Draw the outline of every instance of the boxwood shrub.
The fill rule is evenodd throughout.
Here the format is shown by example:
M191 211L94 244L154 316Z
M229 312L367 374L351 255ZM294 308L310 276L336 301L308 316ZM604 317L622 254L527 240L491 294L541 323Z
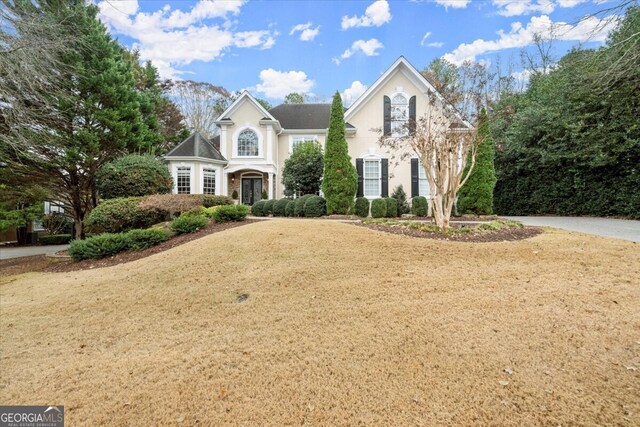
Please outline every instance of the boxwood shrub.
M296 201L297 200L292 199L288 199L287 198L288 202L285 209L285 215L286 217L290 217L294 216Z
M318 217L322 216L326 214L326 202L324 198L320 196L310 196L304 204L304 217Z
M219 206L215 211L213 217L216 223L220 223L232 221L239 221L244 220L249 212L248 206L239 204L240 205Z
M170 236L168 232L161 228L151 228L147 229L139 229L131 230L125 233L126 243L127 241L127 249L136 250L142 250L151 247L168 240Z
M393 198L387 197L388 198L384 198L384 199L387 204L386 217L393 218L394 218L398 216L398 204L397 200Z
M42 245L59 245L68 244L74 237L70 234L55 234L53 235L44 235L38 237L38 242Z
M304 216L304 206L307 200L314 195L308 194L295 199L294 214L294 216L300 217Z
M141 197L130 197L128 198L118 198L106 200L101 203L89 213L85 220L85 224L87 225L91 232L106 232L113 233L127 231L131 229L146 228L154 224L164 221L167 217L166 213L154 208L145 208L140 206Z
M357 197L355 203L355 213L357 216L365 218L368 217L369 213L370 206L370 202L367 198L363 197Z
M202 199L202 205L206 208L216 206L229 205L233 204L233 200L228 196L216 195L212 195L209 194L205 195L201 195Z
M251 207L251 211L252 215L256 216L261 217L265 216L264 208L265 208L266 201L265 200L261 200L257 202Z
M68 251L69 255L76 261L87 259L98 259L114 255L128 248L128 241L124 233L105 233L83 240L75 240L71 242Z
M264 209L264 215L267 216L271 215L273 212L274 205L275 203L275 199L270 199L265 202Z
M387 201L383 198L380 198L372 200L371 205L371 216L374 218L381 218L386 217L387 209Z
M286 207L290 199L282 199L278 200L274 203L273 210L273 216L285 216L285 213Z
M189 215L185 216L181 216L173 220L170 225L170 228L174 231L179 234L191 233L203 228L208 224L208 219L203 215Z
M426 217L428 214L428 204L427 199L423 196L417 196L412 199L412 212L417 216L422 217Z

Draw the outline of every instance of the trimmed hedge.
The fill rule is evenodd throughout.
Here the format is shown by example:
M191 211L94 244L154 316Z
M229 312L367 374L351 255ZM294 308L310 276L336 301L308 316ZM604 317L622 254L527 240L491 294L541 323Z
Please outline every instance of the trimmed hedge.
M322 216L326 214L326 202L324 198L320 196L313 196L308 198L304 204L304 217L318 217Z
M54 235L44 235L38 237L38 242L42 245L59 245L68 244L74 237L70 234L56 234Z
M133 250L143 250L168 240L170 236L168 232L161 228L150 228L148 229L139 229L131 230L125 233L125 237L127 241L127 248Z
M279 217L285 216L285 210L289 200L289 199L284 198L286 199L282 199L275 201L273 208L273 216L281 216Z
M371 205L371 216L374 218L381 218L386 217L387 209L387 202L385 198L379 198L372 200Z
M260 217L266 216L264 211L266 202L265 200L261 200L257 202L251 207L251 209L252 215Z
M264 216L268 216L272 214L275 202L275 199L270 199L265 202L264 209Z
M417 196L412 199L412 212L417 216L422 217L426 217L428 214L428 202L425 196Z
M292 199L288 199L288 202L285 209L285 216L288 217L292 217L294 216L296 201Z
M141 198L134 197L105 200L101 203L89 213L85 220L85 225L93 232L103 232L114 233L136 229L145 228L168 219L166 213L154 208L145 208L140 206Z
M99 168L96 177L96 185L98 192L102 198L107 199L141 196L156 194L170 193L173 185L172 177L164 161L150 155L129 154L105 164Z
M69 255L76 261L87 259L98 259L114 255L128 248L128 241L124 233L105 233L83 240L75 240L71 242L68 251Z
M170 216L180 214L189 210L203 206L208 207L223 205L229 205L234 202L227 196L187 194L163 194L161 195L153 195L142 198L140 202L140 207L147 209L155 209L164 212L168 218Z
M398 216L398 201L394 198L386 197L384 199L387 204L386 213L386 217L391 218L399 217Z
M300 197L296 199L295 200L296 203L294 207L294 216L300 217L304 216L304 206L307 200L314 195L308 194Z
M220 223L232 221L240 221L244 220L249 212L249 206L239 204L237 205L221 206L217 207L213 215L215 222Z
M170 225L170 228L174 231L179 234L191 233L203 228L208 224L208 219L203 215L189 215L185 216L181 216L173 220Z
M370 204L370 202L367 198L363 197L357 197L355 203L355 214L360 217L365 218L369 216Z

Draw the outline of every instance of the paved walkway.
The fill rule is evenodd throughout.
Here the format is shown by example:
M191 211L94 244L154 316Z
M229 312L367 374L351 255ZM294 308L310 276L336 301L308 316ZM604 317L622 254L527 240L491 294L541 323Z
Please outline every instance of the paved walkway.
M634 220L611 219L605 218L573 217L551 217L521 216L503 217L521 222L526 225L537 226L545 226L557 228L584 233L627 240L636 242L640 242L640 221Z
M57 252L68 248L68 245L50 245L48 246L37 246L15 247L4 247L0 246L0 260L29 256L40 255Z

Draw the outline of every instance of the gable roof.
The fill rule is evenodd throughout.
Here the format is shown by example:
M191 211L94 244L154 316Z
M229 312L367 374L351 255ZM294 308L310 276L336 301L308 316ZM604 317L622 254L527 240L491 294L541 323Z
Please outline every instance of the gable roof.
M198 132L196 131L165 155L164 158L181 157L196 157L225 162L227 161L215 147L216 143L219 147L219 136L212 138L212 143Z
M400 56L348 109L345 114L345 122L365 103L368 98L378 91L378 90L387 79L396 72L403 72L407 78L419 87L421 86L427 92L434 94L447 108L451 108L454 113L461 123L468 128L474 127L461 116L457 110L447 102L444 98L428 80L403 56Z
M239 107L244 100L247 100L253 103L263 116L263 120L277 120L250 94L247 90L243 90L242 92L234 102L216 119L216 123L224 120L227 121L231 120L231 116L235 110Z

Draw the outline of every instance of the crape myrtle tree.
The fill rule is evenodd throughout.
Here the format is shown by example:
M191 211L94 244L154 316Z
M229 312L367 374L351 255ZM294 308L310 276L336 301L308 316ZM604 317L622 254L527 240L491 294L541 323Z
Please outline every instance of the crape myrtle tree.
M345 137L344 109L340 93L336 92L333 97L329 127L325 146L324 169L322 188L326 201L327 214L349 214L352 210L354 203L354 198L357 191L357 172L348 153L348 147Z
M45 97L50 119L44 122L37 120L15 131L14 139L20 141L21 150L12 149L12 144L1 144L0 149L0 166L12 171L5 184L11 185L38 183L57 199L64 201L66 211L74 220L76 238L84 238L83 219L97 203L96 174L101 165L127 152L152 152L153 143L158 140L157 133L149 129L141 111L141 101L130 65L124 58L123 49L110 37L102 23L96 17L98 8L81 0L65 1L16 2L11 5L26 20L29 13L48 17L47 24L55 23L57 33L68 35L64 48L57 51L54 64L60 64L55 70L55 90L48 91ZM3 80L12 85L18 76L2 75ZM16 25L15 42L20 42L20 26ZM41 28L41 42L46 43L47 32ZM22 74L32 73L31 69L23 67Z
M317 194L320 189L324 167L324 158L321 146L316 142L308 141L296 145L290 157L285 160L283 172L282 182L285 188L284 194L289 197L295 194L299 196L307 194Z

